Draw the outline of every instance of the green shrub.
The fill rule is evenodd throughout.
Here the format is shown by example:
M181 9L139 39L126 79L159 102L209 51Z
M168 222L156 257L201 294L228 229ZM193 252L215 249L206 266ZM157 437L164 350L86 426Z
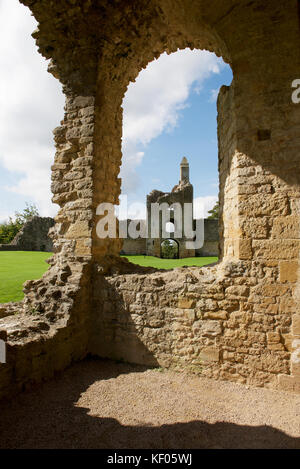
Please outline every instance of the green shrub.
M28 220L34 216L38 216L39 214L37 207L34 204L30 205L26 202L26 206L23 212L15 212L14 220L11 216L8 221L0 224L0 244L9 244L14 238Z

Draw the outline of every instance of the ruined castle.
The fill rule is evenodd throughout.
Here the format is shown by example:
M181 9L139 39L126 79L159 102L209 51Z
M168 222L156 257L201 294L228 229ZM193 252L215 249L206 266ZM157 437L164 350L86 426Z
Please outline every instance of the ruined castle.
M7 364L0 364L0 397L9 396L66 368L69 364L90 354L136 363L190 370L212 378L300 392L300 104L292 98L292 83L300 76L300 5L298 0L251 0L209 2L205 0L118 1L62 0L46 8L44 0L21 0L32 12L40 25L33 34L41 54L50 61L49 70L62 84L66 97L65 114L60 126L54 130L56 153L52 171L53 202L60 206L52 234L54 250L49 269L41 279L27 282L24 287L25 298L12 315L11 309L3 307L4 318L0 320L0 337L7 345ZM96 232L97 208L101 202L118 204L121 182L118 176L121 164L122 102L128 86L148 64L164 52L170 53L186 47L212 51L231 66L234 78L231 85L221 87L218 98L219 216L220 248L218 265L201 268L183 268L164 272L143 270L119 257L123 241L119 239L99 239Z
M135 220L135 223L145 227L146 233L146 237L139 237L134 239L127 230L128 236L123 243L121 254L126 255L149 255L158 257L162 257L162 244L164 240L171 239L176 242L178 249L178 257L182 258L200 256L218 256L218 245L219 241L218 224L218 219L205 219L201 221L202 235L204 239L204 243L198 249L186 247L186 243L193 240L192 237L185 236L184 223L185 217L186 203L193 207L193 187L190 182L189 171L189 164L186 157L183 157L180 166L180 179L178 184L174 186L171 192L162 192L154 189L147 197L147 216L146 220ZM175 204L179 204L181 211L180 227L174 225L175 219L174 209L171 209L169 220L175 230L179 228L179 230L182 234L179 238L174 231L165 233L161 211L159 220L158 237L151 237L152 216L151 207L153 203L161 204L166 203L171 207ZM124 224L128 227L131 220L122 220L118 223ZM196 227L198 220L193 220L192 227Z

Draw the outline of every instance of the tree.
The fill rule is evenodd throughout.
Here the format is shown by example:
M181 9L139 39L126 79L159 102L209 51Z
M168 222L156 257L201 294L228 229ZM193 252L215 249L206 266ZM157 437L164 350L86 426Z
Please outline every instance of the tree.
M30 205L26 202L25 204L26 206L23 212L15 212L15 222L23 226L28 220L35 216L39 216L39 213L37 207L33 204Z
M161 245L162 255L163 258L172 259L177 257L177 243L174 241L167 239L163 241Z
M214 207L210 210L207 212L210 214L207 218L211 219L212 218L217 219L215 218L219 218L219 201L217 201Z
M34 216L40 216L37 208L34 204L30 205L26 202L26 206L23 212L15 212L14 220L11 216L8 221L0 224L0 244L9 244L13 240L16 235L22 228L26 222Z

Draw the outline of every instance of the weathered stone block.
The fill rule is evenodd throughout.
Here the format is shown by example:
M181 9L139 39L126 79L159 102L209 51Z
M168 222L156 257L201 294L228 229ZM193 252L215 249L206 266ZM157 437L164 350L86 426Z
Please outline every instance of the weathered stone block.
M186 298L180 298L178 301L178 308L186 309L190 309L194 308L196 303L195 300Z
M292 317L292 334L295 335L300 335L300 314L294 314Z
M202 349L199 355L200 360L204 362L217 362L219 361L220 353L219 349L215 347L206 347Z
M78 256L90 256L91 254L91 247L89 241L90 240L81 239L77 239L79 240L76 240L75 254Z
M300 382L298 377L293 376L285 374L282 374L278 376L278 386L281 390L295 392L300 392Z
M252 259L253 255L252 247L252 243L251 239L239 239L238 246L239 251L238 255L240 259L246 259L244 260L251 259Z
M221 334L222 332L222 327L220 321L212 320L199 320L194 323L193 328L194 333L208 337L215 337Z
M253 240L252 244L254 256L255 259L274 260L293 260L298 258L299 248L300 250L300 244L299 240L293 240L287 239L283 241L276 239L270 240Z
M248 218L243 218L241 221L241 227L243 235L246 238L263 239L267 238L269 231L269 217L254 218L254 217L249 218L247 217Z
M216 320L218 319L222 320L226 320L228 316L228 313L225 311L219 311L215 312L210 312L204 313L204 318L212 319Z
M293 283L298 281L298 275L299 265L297 261L281 261L279 265L280 265L280 282L289 282Z
M71 225L65 236L68 239L73 239L84 238L89 236L91 232L89 227L89 223L86 221L79 221Z
M284 351L285 349L283 344L281 343L271 343L267 345L268 350L279 351Z
M272 231L271 232L271 236L274 238L297 239L299 239L300 235L300 218L297 216L288 216L282 217L283 216L274 218Z
M294 299L288 296L283 296L280 300L279 310L280 314L295 313L298 311L298 306Z
M267 335L267 339L268 343L280 343L280 334L277 332L268 332Z
M194 321L196 316L195 314L195 311L192 309L185 309L184 312L184 316L191 325Z
M229 299L239 299L239 298L243 299L243 298L248 296L249 294L249 287L245 286L240 286L236 285L238 286L231 286L226 289L226 297Z

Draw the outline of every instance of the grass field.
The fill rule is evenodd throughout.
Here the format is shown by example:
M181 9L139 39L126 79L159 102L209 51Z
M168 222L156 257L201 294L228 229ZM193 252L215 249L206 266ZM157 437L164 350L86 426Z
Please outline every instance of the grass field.
M178 259L163 259L151 256L137 255L139 256L121 256L127 258L131 262L138 265L148 267L154 267L160 269L170 269L183 266L196 266L201 267L205 265L213 263L218 261L218 257L197 257Z
M49 267L45 260L51 257L52 253L44 252L38 252L16 251L14 252L4 251L0 253L0 303L3 303L13 301L19 301L23 299L22 285L27 280L39 279Z

